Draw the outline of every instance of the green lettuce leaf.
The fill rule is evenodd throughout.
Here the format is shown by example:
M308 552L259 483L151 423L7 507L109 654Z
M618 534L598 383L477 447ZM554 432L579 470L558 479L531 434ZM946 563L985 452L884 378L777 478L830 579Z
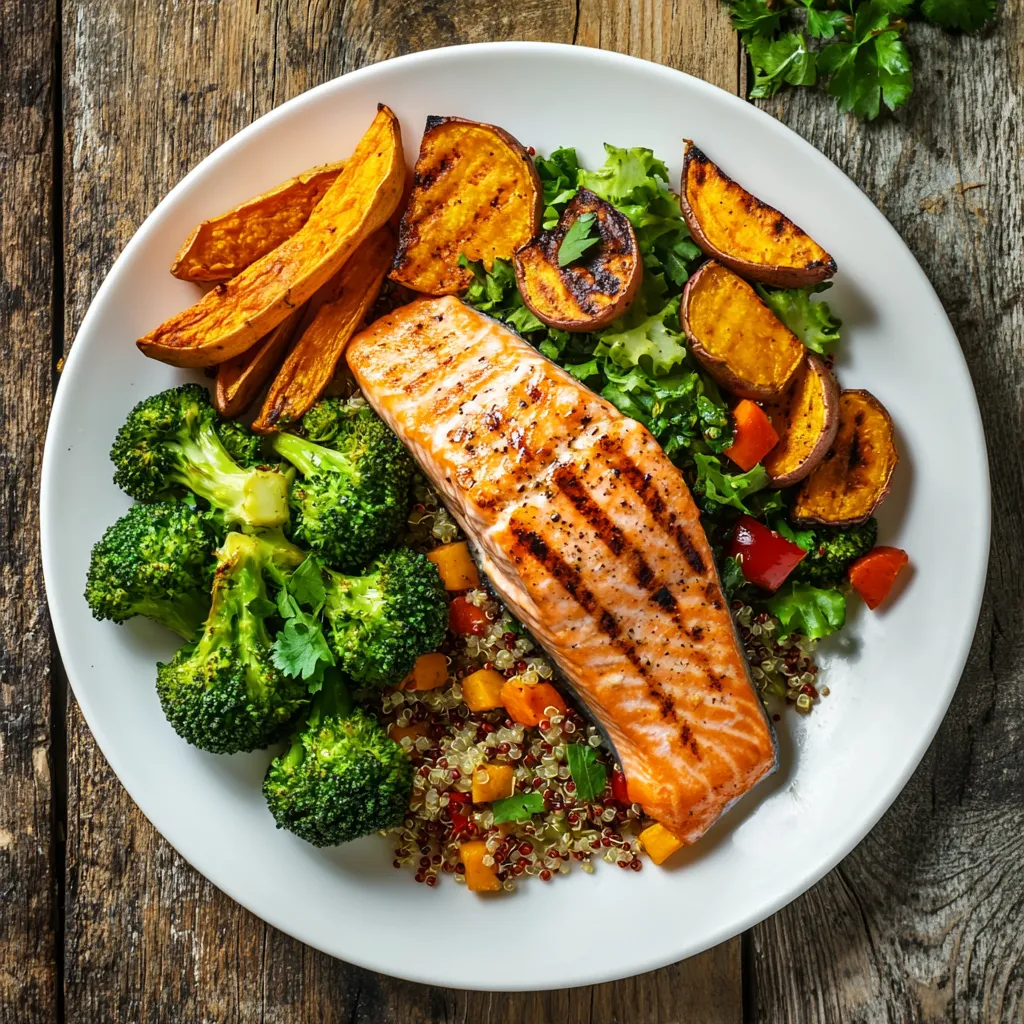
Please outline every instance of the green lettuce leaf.
M779 638L783 639L793 633L800 633L811 639L821 639L844 627L846 615L846 601L844 595L837 589L822 589L803 583L790 583L765 602L769 611L780 623Z
M697 474L693 492L699 503L706 511L714 511L721 506L728 506L743 512L751 513L755 511L744 502L747 498L766 488L769 482L768 473L760 463L748 472L732 474L725 471L721 462L716 456L698 453L693 456L697 467Z
M825 356L834 352L840 340L841 320L834 316L826 302L812 300L812 296L831 287L831 281L816 286L802 289L769 289L757 284L756 289L763 300L792 332L797 335L808 349Z

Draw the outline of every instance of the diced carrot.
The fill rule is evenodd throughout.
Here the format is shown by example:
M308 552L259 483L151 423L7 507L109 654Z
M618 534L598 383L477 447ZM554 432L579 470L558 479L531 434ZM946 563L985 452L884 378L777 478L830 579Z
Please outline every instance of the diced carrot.
M654 823L640 833L639 838L642 845L654 863L660 865L670 856L685 845L680 839L659 823Z
M439 653L431 653L418 657L412 671L402 685L404 690L422 691L431 690L444 685L448 678L448 665L446 655Z
M500 672L492 669L481 669L464 678L461 684L464 701L473 712L480 712L494 709L502 706L502 689L506 680Z
M555 688L547 683L528 684L517 680L509 680L504 683L501 693L502 702L514 722L529 726L536 726L549 715L546 709L553 707L558 714L565 714L567 707L561 696Z
M470 555L467 543L462 541L444 545L429 552L426 557L436 565L445 587L448 591L458 591L479 587L480 580L477 568Z
M474 771L472 779L472 799L474 803L488 803L512 796L514 791L514 771L513 766L490 763L486 763L478 766Z
M460 856L465 869L465 877L469 891L484 892L499 891L502 886L497 874L496 864L487 865L483 863L483 859L487 854L486 842L479 840L460 843Z
M767 415L759 405L748 399L742 399L732 411L734 422L734 442L724 453L744 472L751 470L775 447L779 440L779 436Z
M407 726L399 726L396 724L391 725L388 730L389 737L396 742L401 743L402 739L407 737L414 742L418 738L428 735L428 726L426 722L420 722Z
M849 581L871 610L877 608L888 596L899 573L910 562L907 553L901 549L893 547L878 546L853 563L849 570Z

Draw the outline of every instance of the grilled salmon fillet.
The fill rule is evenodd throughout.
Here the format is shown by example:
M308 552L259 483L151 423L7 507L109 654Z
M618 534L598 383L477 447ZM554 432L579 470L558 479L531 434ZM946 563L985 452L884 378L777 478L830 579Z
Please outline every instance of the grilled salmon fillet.
M683 478L647 430L582 385L502 325L449 296L415 301L378 320L350 342L347 361L370 403L409 448L475 546L482 567L505 603L547 650L617 751L632 800L686 843L696 841L730 804L776 768L777 756L773 731L752 683L697 510Z

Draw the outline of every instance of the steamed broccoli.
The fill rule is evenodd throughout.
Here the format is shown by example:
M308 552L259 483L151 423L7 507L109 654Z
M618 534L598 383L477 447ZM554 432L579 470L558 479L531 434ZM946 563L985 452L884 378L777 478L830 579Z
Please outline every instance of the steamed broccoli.
M257 468L267 464L263 452L263 438L238 421L219 418L215 428L218 436L229 456L243 468Z
M92 551L85 596L94 617L120 623L136 615L146 616L179 633L187 640L192 639L209 612L215 550L223 538L224 528L219 515L204 512L183 501L166 501L148 505L135 505L105 532Z
M323 611L329 642L341 669L359 683L377 686L395 685L407 675L420 655L436 650L444 639L448 624L448 605L446 592L436 567L422 554L403 547L386 553L375 561L365 576L347 576L328 570L324 572L325 596Z
M262 748L279 738L310 701L305 683L284 675L273 665L270 635L264 618L276 611L268 597L265 574L272 575L277 548L256 537L236 532L229 534L219 551L210 613L198 643L183 646L170 663L158 665L157 691L166 717L179 735L198 747L219 754Z
M801 561L792 574L792 580L810 583L819 587L835 587L845 582L850 565L874 547L878 531L877 521L872 518L862 524L847 528L834 528L822 527L798 532L796 542L808 552L807 556Z
M331 564L347 572L358 569L395 540L405 522L409 506L413 463L395 434L368 408L349 408L331 401L312 408L301 423L308 423L323 444L289 433L275 434L269 442L274 451L294 465L303 477L292 485L290 499L293 516L293 535L299 543L307 545Z
M226 428L214 409L207 391L198 384L186 384L144 399L132 411L116 438L110 454L116 468L114 481L131 496L146 503L193 492L223 513L228 521L251 527L271 527L280 525L288 519L287 493L289 477L275 469L241 467L219 436L223 431L231 451L240 456L254 457L254 446L242 442L242 427Z
M399 744L389 738L379 723L362 709L354 709L342 684L331 679L316 698L303 728L293 737L290 749L271 763L263 784L264 796L278 826L319 847L335 845L395 826L405 814L412 791L412 767L408 756Z

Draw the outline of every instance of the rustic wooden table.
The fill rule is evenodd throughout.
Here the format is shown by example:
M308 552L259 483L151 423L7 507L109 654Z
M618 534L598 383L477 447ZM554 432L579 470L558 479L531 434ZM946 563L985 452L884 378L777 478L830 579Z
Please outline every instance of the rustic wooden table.
M1024 760L1018 746L1024 730L1024 413L1024 174L1024 0L1004 0L995 26L979 39L916 30L916 95L904 115L869 126L841 116L820 94L786 95L766 107L825 152L861 185L905 237L940 293L961 340L982 404L993 476L994 530L989 589L969 665L945 724L910 784L870 836L817 887L753 931L687 962L633 980L586 989L518 996L461 993L398 982L331 960L274 931L227 899L181 860L142 817L103 760L69 692L49 633L39 565L36 502L42 444L58 361L115 256L166 191L201 158L259 115L309 87L364 64L425 47L493 39L545 39L623 50L685 70L735 92L744 85L745 64L719 0L5 0L0 0L0 47L5 73L0 105L0 321L5 348L1 395L0 504L4 552L0 587L0 1022L426 1022L619 1022L623 1024L1024 1020ZM611 926L606 941L629 942Z

